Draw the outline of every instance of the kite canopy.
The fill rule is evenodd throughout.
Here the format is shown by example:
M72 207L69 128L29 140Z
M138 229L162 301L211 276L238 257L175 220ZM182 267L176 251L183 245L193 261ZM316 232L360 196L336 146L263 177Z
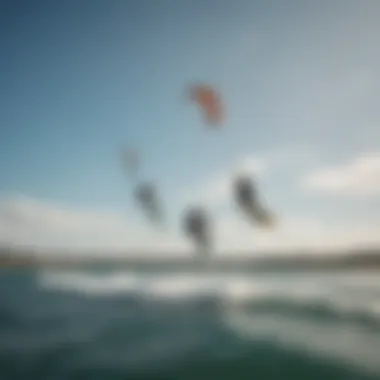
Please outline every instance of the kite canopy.
M204 119L206 123L213 126L221 124L224 118L223 109L221 102L220 96L216 89L209 85L199 85L192 85L189 90L190 99L197 104L200 108L203 114Z

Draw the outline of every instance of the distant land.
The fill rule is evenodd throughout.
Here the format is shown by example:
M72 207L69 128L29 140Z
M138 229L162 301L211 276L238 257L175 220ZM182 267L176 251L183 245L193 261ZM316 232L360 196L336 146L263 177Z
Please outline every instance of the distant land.
M380 270L380 247L370 248L360 248L339 252L315 252L299 251L295 253L263 254L253 253L250 258L249 252L237 252L221 256L216 255L203 259L190 256L182 258L164 257L157 253L147 256L146 252L139 257L135 253L133 257L128 253L110 252L106 255L91 254L75 254L67 252L41 252L35 248L21 247L0 247L0 267L53 267L72 268L86 266L115 266L130 270L165 270L176 271L198 269L202 267L214 272L227 271L249 271L314 270L342 270L353 269Z

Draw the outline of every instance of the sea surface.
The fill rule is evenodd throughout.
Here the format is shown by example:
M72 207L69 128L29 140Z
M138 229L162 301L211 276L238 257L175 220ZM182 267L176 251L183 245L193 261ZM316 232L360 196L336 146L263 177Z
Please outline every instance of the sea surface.
M71 270L43 269L1 269L0 274L0 380L7 380L129 379L190 379L283 379L301 380L324 379L380 379L380 273L357 271L345 272L229 273L225 272L189 271L130 271L126 269L109 267Z

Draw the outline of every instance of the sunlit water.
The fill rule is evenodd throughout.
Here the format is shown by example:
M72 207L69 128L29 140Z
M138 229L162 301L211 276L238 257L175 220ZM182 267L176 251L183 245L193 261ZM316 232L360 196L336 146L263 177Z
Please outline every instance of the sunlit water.
M190 272L131 272L116 269L102 270L89 269L77 271L53 271L3 270L0 276L0 379L196 379L373 379L380 379L380 276L374 272L257 274Z

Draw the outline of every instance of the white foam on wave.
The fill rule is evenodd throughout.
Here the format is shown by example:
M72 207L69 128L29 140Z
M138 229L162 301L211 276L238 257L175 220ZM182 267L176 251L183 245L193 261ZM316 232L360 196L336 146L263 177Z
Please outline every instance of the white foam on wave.
M362 312L380 320L380 294L373 294L369 297L367 293L369 285L376 289L380 287L380 279L366 274L357 275L321 275L307 276L303 275L273 276L238 274L192 273L145 274L141 273L117 271L112 273L100 273L65 271L47 271L41 273L38 278L39 285L43 288L56 291L73 292L93 297L118 295L123 294L136 295L141 298L165 301L171 300L178 301L205 296L215 296L225 303L236 305L264 301L279 301L302 307L318 304L327 306L336 312L343 314ZM359 292L341 292L342 287L351 289L357 285ZM365 283L366 288L362 289Z
M183 301L206 296L217 297L224 304L240 305L238 304L272 301L286 303L293 306L304 307L319 305L327 307L334 312L342 316L358 314L367 316L380 322L380 294L370 296L366 293L361 292L345 293L341 292L342 287L353 287L358 283L360 291L365 281L366 277L340 276L335 278L331 277L321 276L278 279L272 277L229 274L185 273L157 274L141 274L130 272L117 272L105 274L90 274L86 272L48 272L42 273L39 277L39 285L45 289L74 292L94 297L127 294L137 296L142 299L165 301ZM380 284L379 279L370 278L366 285L365 292L371 284L377 289Z
M39 285L46 289L80 293L89 296L108 296L121 293L130 294L137 294L141 297L163 299L179 298L186 299L190 297L207 296L217 296L237 302L242 302L254 299L265 299L271 296L281 296L291 293L293 298L310 298L313 294L322 292L316 286L308 287L304 284L302 289L297 289L297 284L293 284L292 289L288 286L284 291L283 284L270 281L263 281L248 275L208 274L181 273L177 274L139 274L131 272L117 272L109 274L91 274L84 272L43 272L38 278Z
M138 277L131 273L124 273L122 272L111 275L96 275L79 272L46 272L41 274L38 278L39 285L43 288L47 288L55 290L76 292L77 293L89 295L110 295L132 291L138 286Z
M222 318L226 326L244 339L263 340L274 343L279 347L290 348L324 358L338 360L349 366L353 366L380 374L380 332L366 330L362 327L340 321L333 324L322 324L317 321L278 315L251 315L238 308L229 307L225 309Z
M73 292L93 297L107 297L120 294L137 295L143 299L164 302L185 302L194 297L217 296L220 300L222 322L235 333L248 339L261 339L308 352L312 354L335 359L380 373L380 331L359 323L354 323L348 319L333 318L327 323L318 322L318 318L310 318L303 314L288 316L283 314L267 311L252 314L247 306L255 302L278 301L291 305L306 307L316 305L324 305L343 317L358 313L380 322L380 294L375 291L380 288L380 279L375 275L362 274L280 275L276 276L235 274L186 273L147 274L121 271L110 273L97 274L88 272L58 272L48 271L40 273L38 279L40 287L52 291Z

